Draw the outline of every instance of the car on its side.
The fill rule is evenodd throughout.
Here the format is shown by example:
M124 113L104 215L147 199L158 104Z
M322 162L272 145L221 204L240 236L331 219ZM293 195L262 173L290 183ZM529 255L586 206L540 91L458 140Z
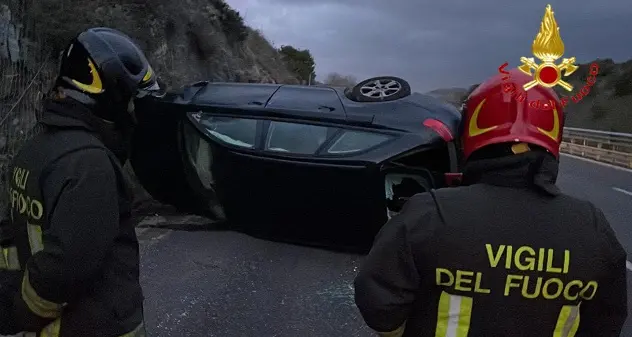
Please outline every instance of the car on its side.
M140 182L153 197L183 211L227 220L227 226L259 237L337 248L367 249L381 227L413 194L446 186L448 178L457 176L457 152L455 141L461 118L456 108L433 97L411 92L409 83L398 77L376 77L364 81L352 88L271 84L198 82L161 98L147 97L136 102L136 113L139 124L130 161Z

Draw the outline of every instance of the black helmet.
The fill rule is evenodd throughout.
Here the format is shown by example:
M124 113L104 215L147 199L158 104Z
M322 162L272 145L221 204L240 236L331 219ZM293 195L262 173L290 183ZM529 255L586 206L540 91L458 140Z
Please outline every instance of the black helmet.
M70 43L61 56L59 76L56 81L56 85L71 90L64 90L67 95L86 104L94 106L95 112L103 119L114 121L118 120L127 109L132 99L150 94L158 96L164 95L164 89L153 70L144 54L129 36L115 29L101 27L89 29L81 33Z

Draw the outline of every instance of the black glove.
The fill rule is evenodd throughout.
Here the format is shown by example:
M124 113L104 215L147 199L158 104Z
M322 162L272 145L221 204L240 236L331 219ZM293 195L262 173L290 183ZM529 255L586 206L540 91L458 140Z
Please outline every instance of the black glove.
M14 335L22 331L16 326L16 320L14 316L14 297L19 292L23 273L22 271L18 271L0 270L0 335Z

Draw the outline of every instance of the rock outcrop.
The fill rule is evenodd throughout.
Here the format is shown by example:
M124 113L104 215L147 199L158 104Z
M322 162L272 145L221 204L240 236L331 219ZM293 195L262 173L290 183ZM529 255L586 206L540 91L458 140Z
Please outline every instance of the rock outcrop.
M132 0L126 1L100 0L90 1L68 0L35 0L27 10L29 23L48 45L50 51L54 53L61 49L74 34L90 26L108 26L122 30L137 40L146 52L154 67L168 84L174 87L200 80L298 83L296 77L288 71L276 50L259 32L245 27L240 17L221 0L185 0L179 1L157 0Z
M134 38L145 51L152 65L165 83L172 89L201 80L217 81L298 84L297 77L290 72L277 51L260 32L245 26L241 17L222 0L98 0L90 1L68 0L0 0L0 113L0 173L6 173L6 166L23 141L28 138L40 107L40 97L48 90L55 73L59 53L74 35L89 27L105 26L119 29ZM139 201L146 203L148 195L137 185ZM5 174L0 174L0 188L4 183ZM0 211L3 205L4 192L0 196Z

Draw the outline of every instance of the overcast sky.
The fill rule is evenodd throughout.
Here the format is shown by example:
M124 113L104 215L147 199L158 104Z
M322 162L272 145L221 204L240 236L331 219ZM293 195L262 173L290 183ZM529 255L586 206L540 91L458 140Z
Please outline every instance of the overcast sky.
M611 58L618 62L632 59L632 7L629 0L578 1L574 0L526 1L508 0L309 0L226 0L232 7L239 11L251 27L261 30L276 46L289 45L310 50L316 61L317 79L323 80L329 72L354 75L358 80L377 75L390 75L401 76L410 82L414 91L424 92L439 88L466 87L492 75L505 60L512 66L518 66L520 56L531 56L531 44L537 33L547 2L552 5L566 49L565 57L576 56L579 62L587 62L597 58Z

